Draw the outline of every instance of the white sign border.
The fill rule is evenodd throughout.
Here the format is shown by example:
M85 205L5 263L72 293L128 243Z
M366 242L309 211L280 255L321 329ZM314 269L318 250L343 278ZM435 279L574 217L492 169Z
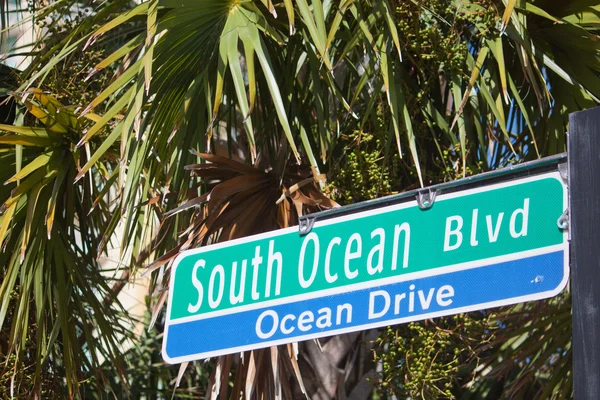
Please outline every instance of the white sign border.
M381 327L474 311L548 298L558 295L567 285L569 278L569 253L568 230L563 230L563 243L556 245L484 259L384 278L267 301L188 317L179 318L175 322L170 320L175 272L182 259L188 256L286 234L292 232L298 232L298 226L295 226L184 251L178 255L171 266L166 322L164 328L164 335L161 352L164 360L171 364L197 360L245 351L253 350L287 343L296 342ZM166 351L169 326L182 323L278 305L282 305L309 298L316 298L338 293L358 290L381 285L396 283L487 266L501 262L511 261L531 256L546 254L558 250L564 250L563 278L557 288L549 291L446 310L360 325L300 336L289 339L282 339L270 341L171 358ZM568 189L558 171L544 173L465 190L440 195L436 197L435 203L447 200L500 189L549 178L555 178L563 188L563 212L568 206ZM412 200L406 202L351 214L353 220L412 207L418 206L417 201ZM316 221L312 229L348 220L348 214L322 221Z

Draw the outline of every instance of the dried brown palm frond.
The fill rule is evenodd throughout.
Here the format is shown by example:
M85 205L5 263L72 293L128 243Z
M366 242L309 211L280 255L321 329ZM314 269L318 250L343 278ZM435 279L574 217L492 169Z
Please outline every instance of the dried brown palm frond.
M180 233L181 243L149 266L150 271L167 264L184 250L296 225L302 213L310 213L339 206L321 192L317 183L325 177L315 174L312 169L290 163L280 177L274 169L264 170L220 156L192 151L206 163L187 165L185 169L191 171L192 176L199 177L202 184L206 189L202 194L190 198L178 207L164 214L164 224L168 224L173 215L193 209L188 227ZM293 389L306 393L298 361L298 346L290 344L238 354L218 357L211 375L207 392L207 398L225 397L229 388L229 376L232 371L234 385L231 391L232 398L237 398L240 392L245 393L246 398L253 396L260 398L293 398ZM166 289L155 309L155 316L164 303ZM164 287L168 287L168 279L165 279ZM188 364L182 364L183 370Z
M209 244L233 239L295 225L300 215L339 206L338 204L324 195L318 187L318 180L324 180L324 176L314 174L310 168L303 168L292 165L288 166L282 177L278 177L273 170L263 170L223 157L210 154L193 152L208 163L188 165L184 168L191 171L192 176L200 177L201 182L209 189L202 194L190 198L178 207L165 213L163 224L169 224L169 217L194 207L189 226L180 235L183 242L150 265L151 271L166 264L181 251Z

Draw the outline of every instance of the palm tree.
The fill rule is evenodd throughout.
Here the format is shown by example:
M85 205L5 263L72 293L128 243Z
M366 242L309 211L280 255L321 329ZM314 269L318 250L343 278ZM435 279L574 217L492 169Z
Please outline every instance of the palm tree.
M182 250L295 224L299 215L338 205L330 197L354 201L436 182L564 151L568 112L595 106L600 98L596 3L579 0L560 5L549 1L392 1L150 0L140 4L122 0L93 3L63 0L32 10L47 32L32 49L33 61L11 89L22 119L13 125L1 125L0 154L7 167L0 170L7 184L0 189L0 241L1 245L0 328L9 345L0 354L29 369L4 374L13 382L30 382L29 393L66 390L73 398L92 388L99 394L127 387L128 371L120 349L127 336L116 295L125 280L141 271L152 275L150 325L161 324L171 261ZM293 397L303 392L317 398L369 393L374 372L363 344L375 338L378 332L366 333L221 357L209 367L208 393L214 398L220 393ZM120 247L124 274L112 285L96 259L116 237L117 228L123 231ZM361 178L369 165L377 172L365 180L379 189L365 193L344 186L343 177ZM66 93L68 78L75 75L74 93ZM175 384L185 381L186 364L181 367ZM169 387L170 371L157 387ZM369 148L371 157L354 149ZM199 382L191 379L185 392ZM89 72L81 69L95 60Z

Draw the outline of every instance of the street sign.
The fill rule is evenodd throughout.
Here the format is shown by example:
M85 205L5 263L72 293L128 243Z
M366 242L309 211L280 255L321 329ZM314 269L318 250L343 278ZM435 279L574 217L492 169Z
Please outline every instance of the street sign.
M162 353L167 362L176 363L287 343L551 297L562 291L568 280L568 236L560 223L567 208L567 190L559 171L554 171L465 190L439 194L426 205L416 199L315 222L310 231L303 235L294 227L221 243L183 252L172 264L167 314Z

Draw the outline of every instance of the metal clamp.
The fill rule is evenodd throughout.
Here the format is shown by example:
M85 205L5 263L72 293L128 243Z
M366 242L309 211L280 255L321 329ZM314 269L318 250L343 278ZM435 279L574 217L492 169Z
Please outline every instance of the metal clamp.
M299 219L299 234L301 235L305 235L311 232L312 229L314 225L316 219L315 218L310 216L306 216L306 217Z
M561 215L557 221L557 226L558 224L559 229L564 230L569 228L569 209L565 209L565 210L562 215Z
M558 170L560 174L561 178L564 182L568 182L568 163L562 163L558 165Z
M437 191L429 189L426 190L428 191L422 191L417 194L416 199L420 209L422 210L426 210L432 207L435 201L437 195Z

